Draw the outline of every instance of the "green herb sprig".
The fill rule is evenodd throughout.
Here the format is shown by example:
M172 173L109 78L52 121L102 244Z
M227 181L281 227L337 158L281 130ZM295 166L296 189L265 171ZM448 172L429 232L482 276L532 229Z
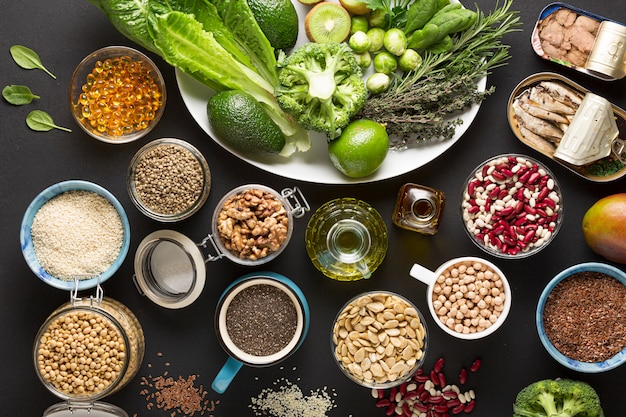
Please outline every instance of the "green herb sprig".
M387 92L371 97L366 103L359 116L377 121L386 125L393 148L401 149L411 144L434 142L449 139L454 136L456 126L462 123L461 119L453 117L455 113L474 103L479 103L494 91L493 87L479 93L475 81L487 75L494 69L503 66L510 57L509 46L502 43L502 36L520 30L519 12L511 10L512 0L506 0L501 6L496 5L493 11L486 15L478 9L476 22L469 28L456 36L452 48L445 52L436 54L429 52L424 53L422 65L415 71L402 78L395 78Z

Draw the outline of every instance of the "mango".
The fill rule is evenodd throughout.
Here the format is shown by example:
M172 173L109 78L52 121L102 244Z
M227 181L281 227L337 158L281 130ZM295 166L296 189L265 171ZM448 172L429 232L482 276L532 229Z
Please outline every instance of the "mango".
M582 228L586 244L596 253L611 261L622 264L626 264L626 192L607 196L597 201L588 209L583 218L582 223Z

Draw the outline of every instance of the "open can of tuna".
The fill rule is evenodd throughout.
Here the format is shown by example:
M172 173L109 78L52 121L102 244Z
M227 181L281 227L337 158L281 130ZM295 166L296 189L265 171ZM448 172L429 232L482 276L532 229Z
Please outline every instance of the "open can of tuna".
M557 162L586 179L596 182L609 182L623 177L626 173L626 154L623 140L619 138L619 132L626 132L626 111L568 79L558 74L547 72L532 75L521 81L514 89L510 96L508 106L508 121L513 132L520 141Z
M540 13L531 36L531 44L536 54L545 59L576 70L606 81L612 81L623 78L626 74L626 26L606 18L561 2L555 2L546 6Z

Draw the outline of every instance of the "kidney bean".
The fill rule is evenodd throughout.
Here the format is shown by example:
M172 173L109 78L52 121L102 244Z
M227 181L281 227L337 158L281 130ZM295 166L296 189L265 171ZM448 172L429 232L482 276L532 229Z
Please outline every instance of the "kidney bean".
M475 400L472 400L470 401L464 405L464 410L462 410L466 413L469 413L473 411L475 407Z
M444 387L448 384L446 384L446 379L444 374L443 373L439 373L438 376L439 381L439 385L442 387Z
M442 371L445 361L443 357L441 357L437 359L434 364L433 369L436 373L440 373Z
M459 404L451 409L452 414L459 414L464 411L465 407L465 405L463 404Z
M391 403L392 402L388 399L382 399L376 402L376 407L381 408L388 407Z
M434 404L438 404L444 402L445 400L443 396L441 395L433 395L435 396L430 396L426 399L428 403Z
M466 368L461 368L460 372L459 373L459 383L461 384L465 384L467 381L468 374Z
M482 361L480 358L476 358L472 363L470 367L470 371L475 372L477 372L480 368L482 365Z

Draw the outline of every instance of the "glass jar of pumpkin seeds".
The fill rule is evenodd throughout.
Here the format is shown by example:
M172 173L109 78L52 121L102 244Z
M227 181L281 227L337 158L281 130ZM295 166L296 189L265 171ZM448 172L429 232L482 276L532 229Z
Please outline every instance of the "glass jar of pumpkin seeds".
M73 414L76 409L93 409L94 401L116 392L123 387L137 374L144 355L145 343L143 330L136 316L120 302L110 298L104 298L100 296L83 299L72 296L71 300L53 311L40 328L35 340L33 355L35 369L40 380L52 393L67 401L61 408L70 408L69 413Z

